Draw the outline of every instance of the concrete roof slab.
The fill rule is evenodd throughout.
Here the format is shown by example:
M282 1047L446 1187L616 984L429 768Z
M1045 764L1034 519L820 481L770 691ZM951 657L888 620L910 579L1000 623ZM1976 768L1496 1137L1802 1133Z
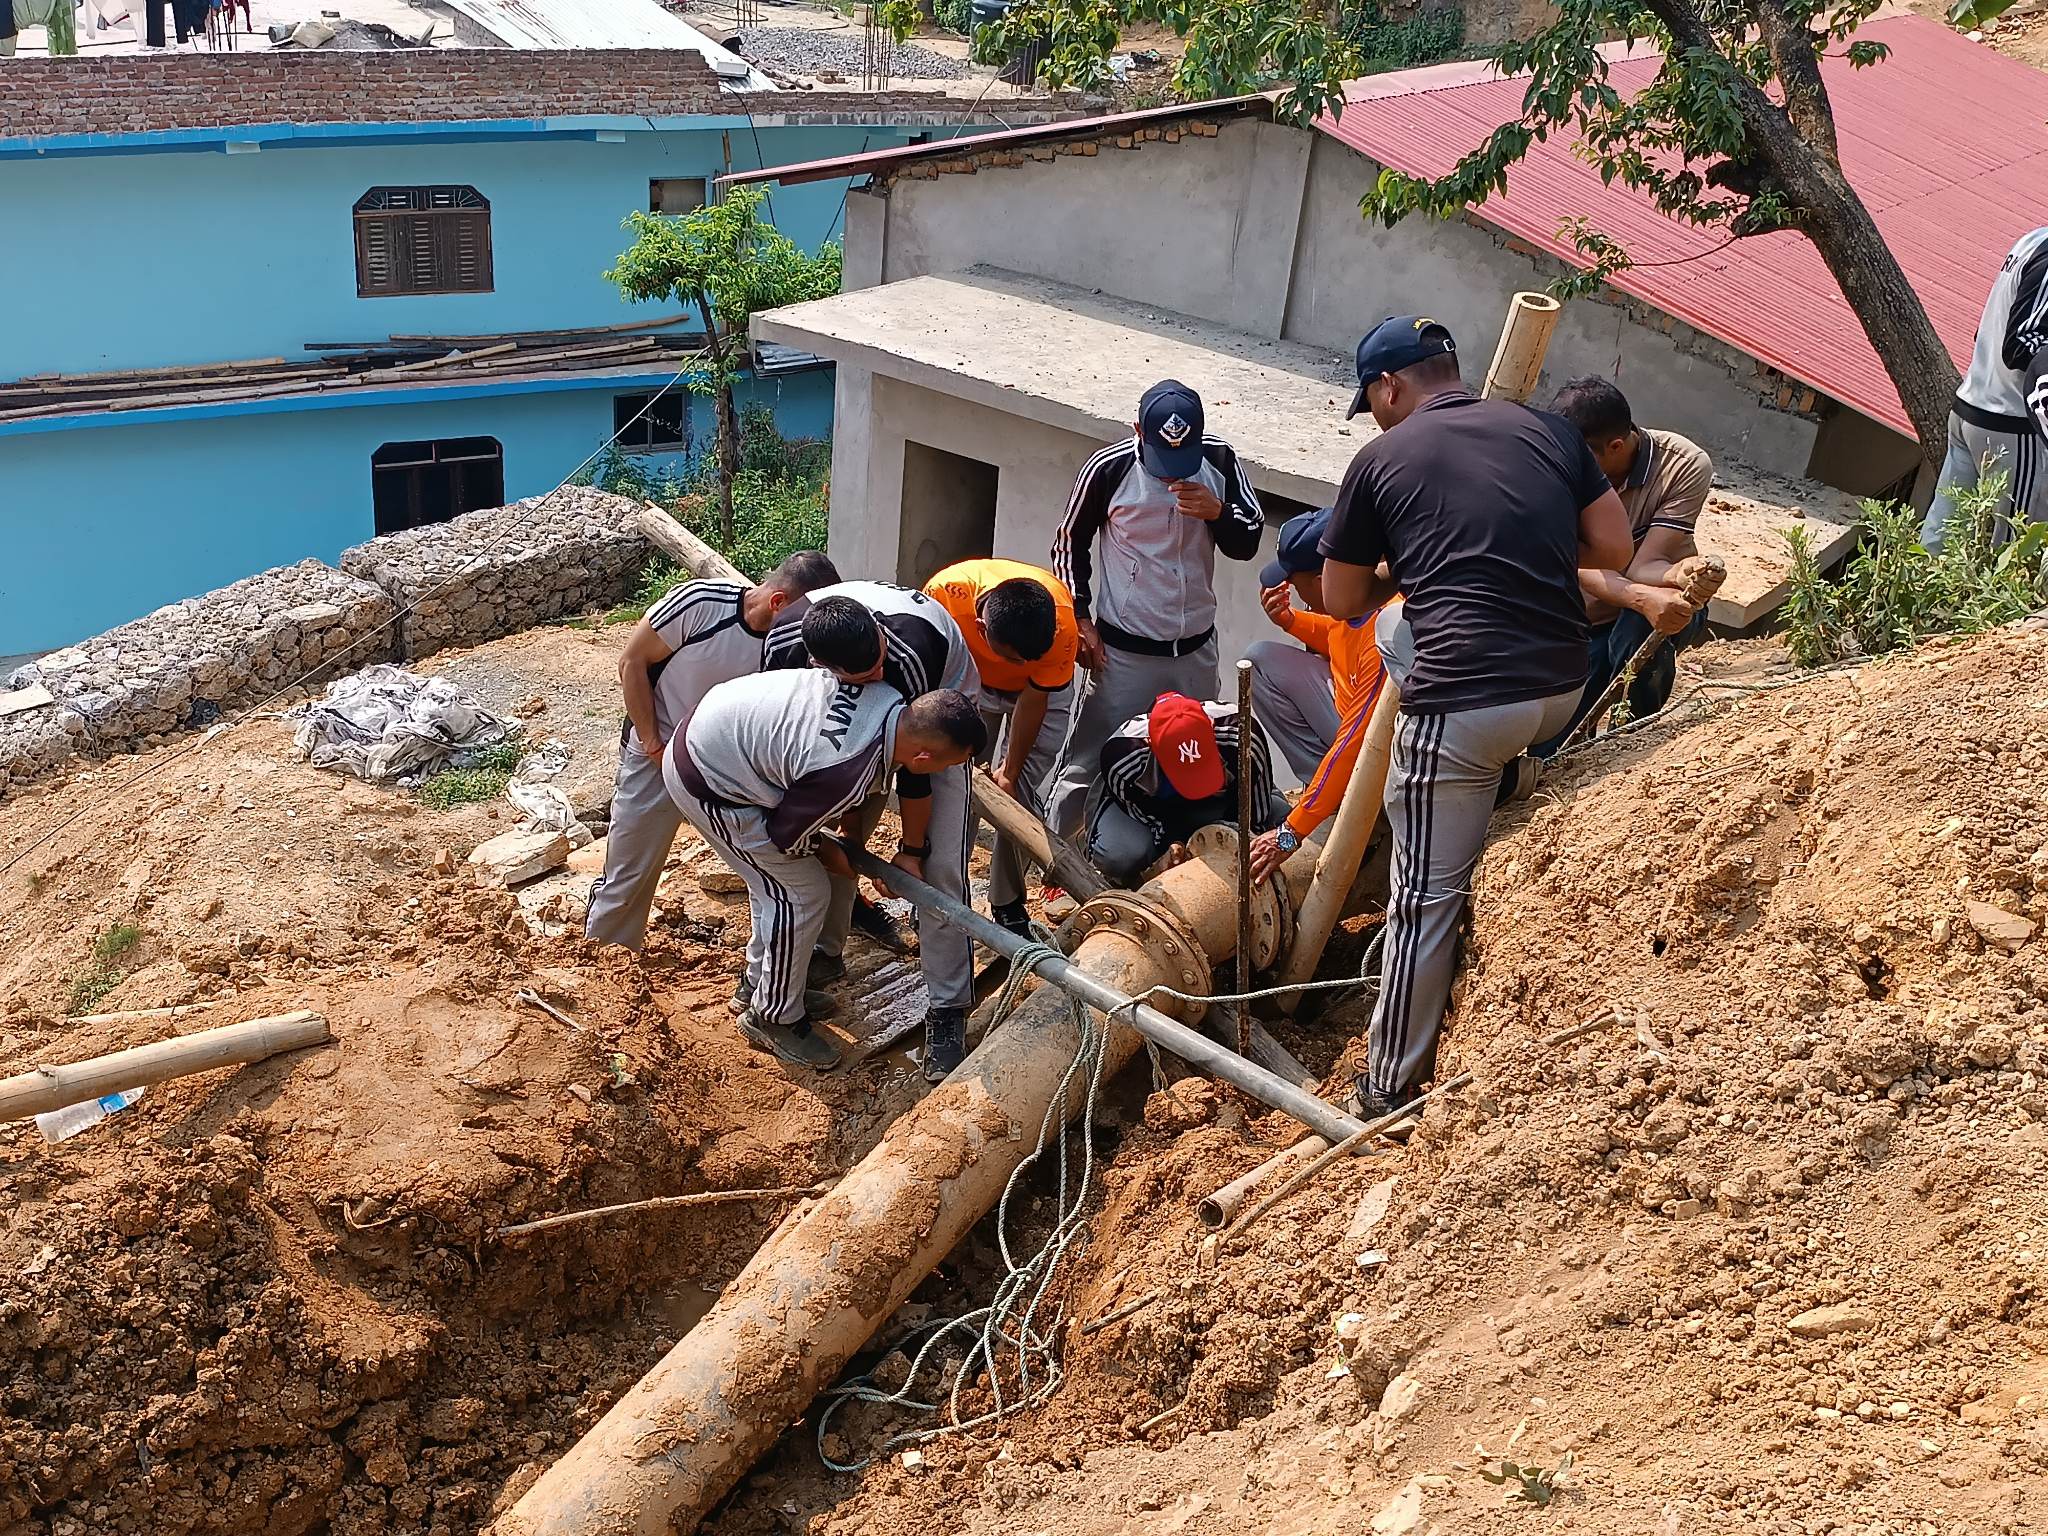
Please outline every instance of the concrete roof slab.
M1355 378L1348 359L1297 343L1274 340L1090 290L988 267L910 278L756 315L753 335L1050 426L1109 441L1129 431L1141 391L1159 378L1176 377L1203 395L1208 429L1233 444L1259 488L1312 506L1330 502L1354 453L1379 432L1369 418L1343 419ZM1783 603L1789 555L1780 530L1806 526L1823 566L1847 550L1857 514L1852 498L1817 483L1772 476L1717 456L1716 488L1700 520L1699 546L1727 560L1729 578L1709 610L1713 622L1744 629Z

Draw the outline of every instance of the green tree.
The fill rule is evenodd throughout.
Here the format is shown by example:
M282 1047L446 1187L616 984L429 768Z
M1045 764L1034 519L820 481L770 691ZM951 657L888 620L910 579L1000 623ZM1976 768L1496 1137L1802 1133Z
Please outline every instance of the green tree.
M841 282L842 254L839 245L828 241L816 255L808 254L759 214L764 195L760 189L742 185L718 201L676 217L633 211L624 223L636 238L606 275L630 301L673 301L695 307L706 326L706 342L688 381L691 390L715 400L718 528L722 547L730 548L735 537L734 488L740 468L741 440L733 390L749 360L748 326L755 312L836 294Z
M1885 45L1853 36L1880 0L1558 0L1553 23L1498 52L1503 71L1528 75L1519 118L1501 125L1444 176L1430 181L1387 170L1362 201L1362 212L1391 224L1414 212L1445 218L1505 190L1512 169L1551 134L1569 135L1605 181L1631 186L1675 219L1740 237L1785 228L1807 237L1827 264L1899 393L1929 461L1941 459L1957 371L1919 299L1841 167L1833 111L1819 63L1827 55L1867 68L1884 60ZM1183 96L1218 96L1283 84L1277 110L1290 121L1341 110L1343 82L1360 64L1331 6L1318 0L1022 0L983 49L1006 53L1033 39L1053 44L1039 77L1048 85L1095 83L1123 24L1141 17L1170 23L1189 43L1175 85ZM1560 232L1575 242L1590 269L1562 287L1579 291L1629 267L1629 252L1581 217ZM1664 54L1653 80L1629 98L1615 89L1602 42L1649 40Z

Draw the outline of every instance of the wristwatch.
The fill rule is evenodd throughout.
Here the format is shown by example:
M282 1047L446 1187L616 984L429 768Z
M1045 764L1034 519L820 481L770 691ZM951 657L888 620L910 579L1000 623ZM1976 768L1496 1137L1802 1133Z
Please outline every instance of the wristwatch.
M932 843L928 840L920 845L899 844L899 855L905 855L922 860L930 858L932 850Z
M1293 854L1300 846L1301 839L1291 826L1284 823L1277 829L1276 842L1279 849L1286 854Z

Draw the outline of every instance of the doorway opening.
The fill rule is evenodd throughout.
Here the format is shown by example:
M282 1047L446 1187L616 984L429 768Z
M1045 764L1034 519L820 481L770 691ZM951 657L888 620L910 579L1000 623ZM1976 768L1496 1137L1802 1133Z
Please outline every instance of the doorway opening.
M449 520L466 512L504 504L503 448L496 438L478 437L388 443L372 452L374 528L379 536Z
M898 583L920 589L937 570L962 560L993 555L999 473L997 466L916 442L905 442Z

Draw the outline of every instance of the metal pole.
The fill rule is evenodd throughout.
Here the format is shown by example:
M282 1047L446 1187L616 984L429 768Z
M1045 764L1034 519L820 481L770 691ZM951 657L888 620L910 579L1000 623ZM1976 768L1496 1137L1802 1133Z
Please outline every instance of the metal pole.
M1252 989L1252 868L1251 851L1254 816L1251 759L1255 747L1252 699L1252 663L1242 659L1237 662L1238 726L1238 920L1236 954L1237 991L1240 995L1236 1008L1237 1053L1248 1059L1252 1056L1252 1024L1249 994Z
M1112 989L1056 953L1040 957L1031 969L1050 983L1104 1013L1115 1013L1139 1034L1210 1075L1238 1087L1257 1100L1286 1113L1334 1143L1355 1132L1363 1124L1332 1105L1150 1007ZM923 882L867 852L846 848L852 867L1012 960L1032 941L1014 934Z

